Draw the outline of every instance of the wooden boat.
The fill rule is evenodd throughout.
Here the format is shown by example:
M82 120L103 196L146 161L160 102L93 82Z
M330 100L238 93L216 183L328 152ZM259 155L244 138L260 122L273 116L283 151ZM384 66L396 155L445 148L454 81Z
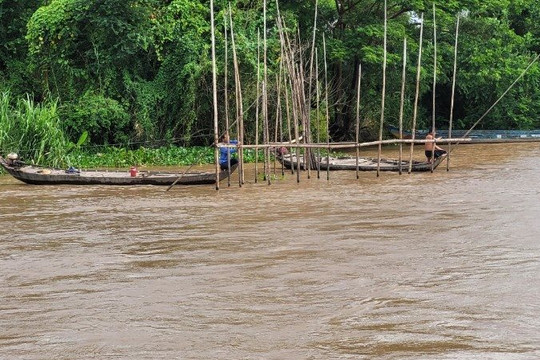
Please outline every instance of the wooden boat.
M523 141L540 140L540 130L472 130L466 137L471 138L472 142L502 142L510 140L519 141ZM386 125L387 130L391 133L393 137L399 139L399 128L392 125ZM452 130L452 138L460 138L464 137L468 130ZM417 130L415 133L415 139L424 139L428 133L428 130ZM437 137L449 138L449 130L437 129ZM403 139L412 139L412 131L403 130Z
M328 162L326 157L321 157L317 164L317 160L311 165L312 169L317 169L319 166L321 171L332 170L349 170L357 171L356 157L330 157ZM412 171L416 172L429 171L433 168L434 169L446 158L446 154L436 159L433 163L412 160ZM358 158L358 171L376 171L378 166L378 159L374 158ZM398 172L400 163L399 160L393 159L382 159L381 157L379 171L391 171ZM280 162L282 162L285 167L290 169L292 167L297 168L297 159L295 154L287 154L277 157ZM409 166L409 161L401 160L401 168L403 172L408 172ZM300 168L305 169L303 157L300 157Z
M43 167L32 165L25 165L19 162L14 162L0 157L0 165L11 175L17 179L28 184L41 185L56 185L60 184L79 185L170 185L177 181L175 185L189 185L212 184L216 183L216 172L200 172L174 173L147 171L141 171L133 172L134 177L129 171L72 170L67 170ZM229 173L226 169L219 174L219 180L227 178ZM236 169L237 165L231 167L231 173Z

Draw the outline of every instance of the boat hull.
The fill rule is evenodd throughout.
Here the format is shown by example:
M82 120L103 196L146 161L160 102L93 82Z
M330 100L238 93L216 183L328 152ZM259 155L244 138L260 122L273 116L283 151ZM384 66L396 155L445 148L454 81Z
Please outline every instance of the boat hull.
M357 163L356 158L352 157L330 157L328 162L326 157L321 157L319 161L315 161L311 166L312 169L319 169L324 171L328 170L333 171L362 171L386 171L397 172L401 171L406 172L409 170L409 161L402 161L391 159L381 159L380 164L377 158L359 158ZM434 160L434 163L415 161L413 159L411 171L417 172L428 171L437 168L446 156L444 155ZM297 160L296 156L292 154L288 154L278 158L286 168L297 168L299 163L300 169L305 169L303 157Z
M142 185L154 185L169 186L174 183L177 185L191 185L216 184L216 172L201 172L173 173L141 171L135 176L131 176L128 171L100 171L94 170L69 173L64 170L34 166L30 165L26 166L10 166L5 159L0 157L0 165L13 177L25 183L35 185L121 185L125 186ZM220 171L219 178L221 181L229 176L229 171ZM235 166L231 168L231 173L237 168Z

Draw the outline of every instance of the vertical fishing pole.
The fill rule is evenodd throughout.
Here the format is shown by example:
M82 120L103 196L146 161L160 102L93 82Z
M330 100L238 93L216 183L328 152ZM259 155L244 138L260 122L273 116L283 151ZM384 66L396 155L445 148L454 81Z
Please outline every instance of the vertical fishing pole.
M327 77L328 70L327 61L326 46L325 37L323 34L323 39L324 61L325 84L326 118L326 125L327 147L327 160L326 164L327 168L327 182L330 178L330 145L329 124L329 109L328 90L329 92L328 83L328 75Z
M453 117L454 103L456 82L457 72L457 60L458 44L459 24L460 18L458 13L456 21L455 43L454 48L454 55L453 74L451 96L450 114L449 123L449 129L448 138L452 138L453 121ZM448 146L448 153L446 161L446 168L449 172L450 155L451 151L451 144L449 141Z
M404 106L405 88L406 76L407 54L407 39L408 38L404 37L403 48L403 56L402 79L400 100L399 126L399 137L400 141L399 146L399 160L398 158L399 164L398 168L399 170L399 175L402 175L402 162L403 142L402 144L403 136L403 120Z
M377 178L380 174L380 167L382 148L382 141L383 129L385 106L385 102L386 80L386 73L387 51L387 0L384 0L384 34L383 47L384 45L383 54L383 77L382 90L381 109L381 113L379 131L378 157L377 166Z
M434 55L433 74L432 97L432 129L434 135L433 138L433 146L431 160L431 173L433 173L434 168L434 164L436 145L436 138L435 134L436 130L436 97L437 63L437 35L436 20L435 3L433 3L433 33Z
M414 103L413 112L412 126L411 133L412 140L410 148L410 153L409 166L408 173L410 174L412 171L413 156L415 135L416 129L416 125L418 109L418 104L420 88L421 64L422 51L423 37L423 30L424 16L422 12L420 20L420 36L419 43L418 58L416 80L416 86Z
M356 116L355 137L356 159L356 178L359 179L359 152L360 150L359 145L360 111L360 103L361 87L361 83L362 67L360 63L358 67L357 87L357 91L356 112Z
M220 170L219 161L219 150L217 146L219 140L218 137L218 114L217 91L217 76L216 63L215 40L214 15L213 0L210 0L211 24L212 63L212 74L213 96L213 109L214 131L214 144L215 150L214 150L216 170L216 190L219 190L219 174Z

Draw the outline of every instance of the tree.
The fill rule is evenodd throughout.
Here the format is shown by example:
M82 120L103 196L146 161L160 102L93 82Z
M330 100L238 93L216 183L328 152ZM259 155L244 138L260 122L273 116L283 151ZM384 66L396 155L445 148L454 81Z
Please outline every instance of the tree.
M18 94L31 93L36 100L57 99L61 113L86 114L88 104L103 104L110 110L93 112L91 124L67 115L64 120L72 137L78 137L87 128L110 133L102 137L110 142L122 139L179 141L185 144L202 144L210 142L212 109L209 10L209 0L56 0L28 1L0 0L0 38L4 47L0 48L0 77ZM437 86L432 88L433 60L432 0L388 0L388 49L385 122L396 122L399 111L403 38L408 38L408 58L405 112L406 123L411 119L419 38L418 17L424 12L424 39L420 105L418 124L424 128L431 120L433 90L437 94L436 114L438 125L446 127L449 111L456 15L461 16L455 115L456 126L466 128L474 123L507 88L540 49L540 27L536 21L540 11L534 0L450 0L436 4L437 42ZM318 0L318 20L316 43L322 68L322 33L326 39L329 65L331 136L334 141L354 139L354 131L358 64L363 64L361 116L365 128L378 129L382 84L383 2L378 0ZM257 32L263 29L262 1L233 0L231 4L242 87L245 102L247 139L253 139L257 89ZM534 65L524 80L513 88L480 126L487 128L527 128L539 126L536 116L539 110L539 67ZM280 0L279 5L289 36L299 44L297 50L307 75L316 0ZM277 10L275 1L269 1L267 35L270 114L274 117L277 100L275 80L283 63L276 22ZM229 71L228 89L224 89L224 64L232 70L231 57L225 60L223 15L228 9L228 1L215 1L220 115L224 114L224 93L233 91L233 70ZM234 100L229 96L230 113L234 113ZM123 124L117 127L108 126L119 119ZM316 100L312 91L312 113Z
M0 78L6 87L10 87L14 94L24 94L24 90L32 80L27 77L27 45L24 37L26 32L26 24L34 12L42 5L43 1L37 0L20 1L16 0L0 0L0 45Z
M52 0L48 5L40 7L33 15L28 24L27 38L31 57L43 81L42 92L48 92L67 100L75 99L90 89L97 89L103 93L116 93L121 91L122 75L124 71L146 75L152 69L154 60L148 50L152 43L149 35L152 0L129 0L120 2L112 0Z

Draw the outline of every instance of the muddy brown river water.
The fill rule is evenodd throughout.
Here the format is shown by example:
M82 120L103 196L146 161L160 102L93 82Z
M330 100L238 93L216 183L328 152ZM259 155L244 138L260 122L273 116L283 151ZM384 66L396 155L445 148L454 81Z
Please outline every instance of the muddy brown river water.
M387 174L361 173L359 181L352 172L332 172L330 180L302 177L300 184L290 173L269 185L253 182L253 167L248 168L245 187L221 185L219 193L212 186L177 187L166 193L164 187L44 186L25 185L7 176L0 176L0 359L536 359L540 358L540 144L461 145L453 152L450 172L443 165L433 173Z

